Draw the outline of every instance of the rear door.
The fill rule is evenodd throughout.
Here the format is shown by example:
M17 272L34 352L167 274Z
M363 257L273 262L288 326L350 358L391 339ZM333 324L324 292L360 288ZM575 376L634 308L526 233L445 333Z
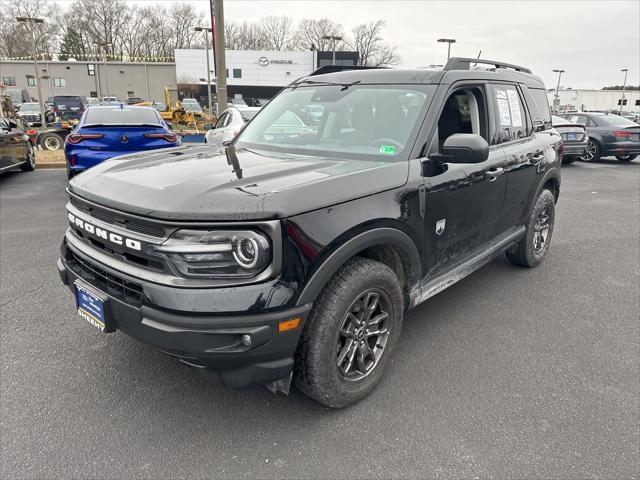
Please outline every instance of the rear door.
M493 83L489 86L491 102L494 113L494 121L492 125L491 146L504 153L506 160L505 170L506 184L506 191L504 201L504 206L499 230L503 232L515 226L522 225L529 208L529 200L533 194L532 190L537 188L536 177L545 172L545 147L534 132L533 123L523 97L523 92L517 84ZM538 128L542 131L551 128L550 116L548 121L540 119Z

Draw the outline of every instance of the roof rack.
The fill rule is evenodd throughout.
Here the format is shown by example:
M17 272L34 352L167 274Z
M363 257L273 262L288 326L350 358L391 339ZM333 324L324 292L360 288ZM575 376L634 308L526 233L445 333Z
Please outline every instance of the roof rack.
M527 68L502 62L483 59L470 58L452 57L448 61L443 70L469 70L472 63L476 63L493 66L497 69L502 68L508 68L520 72L532 74L531 70Z
M349 70L360 70L379 69L383 69L387 67L362 66L350 65L324 65L311 73L309 76L321 75L325 74L332 73Z

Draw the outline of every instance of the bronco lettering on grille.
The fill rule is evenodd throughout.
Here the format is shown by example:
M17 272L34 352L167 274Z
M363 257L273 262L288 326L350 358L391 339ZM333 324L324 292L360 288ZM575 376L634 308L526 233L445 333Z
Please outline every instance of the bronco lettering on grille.
M69 221L72 226L83 230L102 239L117 245L124 246L132 250L141 251L142 249L142 245L140 241L125 237L103 229L87 222L77 217L70 212L67 212Z

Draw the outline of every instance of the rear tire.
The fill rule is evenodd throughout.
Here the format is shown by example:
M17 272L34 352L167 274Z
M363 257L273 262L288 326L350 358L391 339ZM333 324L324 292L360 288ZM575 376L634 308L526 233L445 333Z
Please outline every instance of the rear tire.
M41 147L46 150L51 151L58 150L62 148L64 144L64 140L61 135L51 132L49 133L45 133L39 136L38 141Z
M387 265L368 259L356 257L341 267L325 287L317 299L303 331L296 355L293 381L297 388L318 402L332 408L342 408L353 404L370 394L382 377L399 338L403 319L403 297L401 287L395 274Z
M36 167L35 153L34 148L30 140L28 143L28 150L26 162L20 166L21 170L26 171L33 171Z
M506 255L509 261L516 265L533 268L541 262L549 248L550 243L553 231L555 215L555 198L553 194L550 190L544 189L537 198L531 211L525 234L518 244L506 251Z
M581 161L588 162L596 162L600 160L601 154L601 150L599 144L593 140L589 139L587 147L584 154L580 158Z
M619 161L624 163L629 162L633 160L638 156L630 154L628 155L615 156L615 158Z

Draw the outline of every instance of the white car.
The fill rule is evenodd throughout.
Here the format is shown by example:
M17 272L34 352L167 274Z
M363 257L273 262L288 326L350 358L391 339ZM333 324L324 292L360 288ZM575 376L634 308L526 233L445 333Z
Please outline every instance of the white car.
M259 107L230 107L223 111L213 128L206 133L205 138L205 143L223 147L223 143L234 139L244 125L255 116L260 109Z

